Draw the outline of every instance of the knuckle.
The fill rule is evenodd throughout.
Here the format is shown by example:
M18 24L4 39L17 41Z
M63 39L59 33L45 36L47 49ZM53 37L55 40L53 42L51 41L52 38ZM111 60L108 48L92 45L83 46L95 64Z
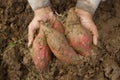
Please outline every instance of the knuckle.
M32 23L31 22L28 26L29 30L32 26Z
M34 30L34 26L30 25L29 27L29 31L33 31Z

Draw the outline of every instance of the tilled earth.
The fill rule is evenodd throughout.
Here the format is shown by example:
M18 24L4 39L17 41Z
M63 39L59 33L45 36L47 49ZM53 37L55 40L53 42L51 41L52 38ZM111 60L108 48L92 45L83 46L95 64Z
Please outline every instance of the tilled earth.
M101 3L99 7L94 16L94 20L98 28L99 32L99 41L98 46L94 46L94 53L91 57L87 58L82 58L80 64L76 65L77 66L72 65L66 66L62 64L53 56L53 58L50 65L42 72L37 72L33 63L31 57L30 53L27 47L27 27L34 15L33 12L28 3L27 0L0 0L0 80L120 80L120 0L108 0L104 2ZM71 7L75 6L76 0L66 0L66 2L63 0L51 0L53 10L64 15L67 12L63 12ZM65 2L67 4L62 4Z

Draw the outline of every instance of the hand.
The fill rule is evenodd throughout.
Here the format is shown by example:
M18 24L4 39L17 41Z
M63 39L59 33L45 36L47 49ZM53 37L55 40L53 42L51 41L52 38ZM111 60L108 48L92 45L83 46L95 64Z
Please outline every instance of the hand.
M34 37L36 30L40 28L40 25L38 21L40 20L47 21L52 21L53 19L54 18L55 18L54 14L52 13L54 12L52 12L50 7L45 7L47 8L41 8L34 11L34 17L30 24L29 23L28 30L28 46L29 48L32 44L34 40Z
M75 12L78 14L76 15L80 17L81 24L84 26L82 27L84 27L90 31L92 33L93 37L93 41L94 45L97 45L98 39L98 33L97 28L93 20L92 19L92 15L85 11L81 9L76 8Z

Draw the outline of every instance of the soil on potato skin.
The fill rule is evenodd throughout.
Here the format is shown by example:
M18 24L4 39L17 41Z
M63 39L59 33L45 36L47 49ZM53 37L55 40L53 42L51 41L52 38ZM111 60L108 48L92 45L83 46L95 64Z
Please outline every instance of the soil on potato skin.
M108 0L104 2L101 3L94 16L94 20L96 24L99 31L99 41L98 46L94 47L95 54L89 58L82 58L81 63L75 66L73 65L66 66L62 64L54 57L51 61L50 65L42 72L38 72L35 68L35 67L32 61L30 53L27 47L27 27L34 15L33 12L28 3L27 0L0 0L0 46L0 80L120 80L120 0ZM67 1L65 5L63 5L64 0L51 0L51 3L55 5L53 5L53 10L58 12L59 13L63 13L63 11L68 9L73 6L75 6L76 0L71 0ZM62 3L58 5L59 2Z

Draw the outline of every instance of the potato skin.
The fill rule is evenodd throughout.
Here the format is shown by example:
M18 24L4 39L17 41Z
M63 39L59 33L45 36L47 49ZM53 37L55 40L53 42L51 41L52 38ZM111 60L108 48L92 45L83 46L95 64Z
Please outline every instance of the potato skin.
M44 69L49 63L51 60L51 52L47 44L47 41L46 41L44 33L43 33L41 29L40 31L36 37L33 43L32 50L32 55L33 61L37 69L40 70Z
M56 19L53 25L53 28L59 32L62 33L64 33L63 24L58 20L60 19Z
M47 39L47 42L51 50L56 57L64 64L69 64L76 63L74 62L78 60L78 57L76 53L72 48L73 47L70 47L65 38L65 36L56 30L50 27L49 28L49 24L45 25L43 24L41 27L45 34Z
M87 57L88 55L89 57L92 47L92 37L89 31L84 28L81 24L79 19L74 10L74 8L71 8L68 13L68 15L66 19L66 25L64 26L65 30L65 34L68 41L71 46L80 54Z

